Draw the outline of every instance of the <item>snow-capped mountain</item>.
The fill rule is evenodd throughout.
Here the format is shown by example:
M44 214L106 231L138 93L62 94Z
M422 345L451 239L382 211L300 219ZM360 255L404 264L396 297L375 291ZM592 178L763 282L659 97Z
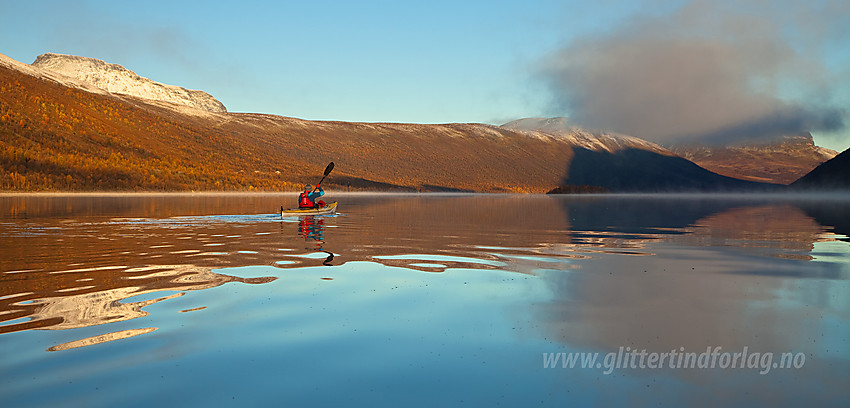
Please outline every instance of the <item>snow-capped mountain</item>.
M226 112L225 106L211 95L203 91L186 89L178 86L163 84L141 76L123 66L92 58L61 54L48 53L38 56L32 66L42 70L60 74L111 93L127 95L149 100L166 102L212 112Z

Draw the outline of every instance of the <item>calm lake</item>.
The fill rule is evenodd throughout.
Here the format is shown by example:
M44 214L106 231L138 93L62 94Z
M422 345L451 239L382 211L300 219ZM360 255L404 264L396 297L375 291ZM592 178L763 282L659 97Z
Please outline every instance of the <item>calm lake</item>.
M363 195L330 193L323 199L340 202L337 216L280 218L278 208L296 204L295 194L95 195L0 195L0 407L64 406L106 407L121 406L500 406L849 406L850 398L850 195L800 196L716 196Z

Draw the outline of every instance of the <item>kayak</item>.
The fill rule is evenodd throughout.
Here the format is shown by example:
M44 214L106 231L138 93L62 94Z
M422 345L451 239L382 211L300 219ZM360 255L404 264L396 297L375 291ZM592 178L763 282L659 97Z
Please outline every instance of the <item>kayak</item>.
M281 217L293 216L314 215L320 215L335 214L337 206L337 201L332 203L320 208L303 208L283 209L281 206Z

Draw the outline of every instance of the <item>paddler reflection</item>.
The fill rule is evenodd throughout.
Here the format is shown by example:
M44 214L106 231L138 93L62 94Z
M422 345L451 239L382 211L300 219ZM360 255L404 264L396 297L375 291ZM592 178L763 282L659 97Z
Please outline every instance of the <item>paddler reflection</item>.
M315 242L314 246L305 248L326 253L329 256L323 261L323 265L332 266L330 262L334 259L333 253L324 250L323 246L325 242L324 237L324 221L323 217L307 216L301 216L299 222L299 234L304 238L306 242Z

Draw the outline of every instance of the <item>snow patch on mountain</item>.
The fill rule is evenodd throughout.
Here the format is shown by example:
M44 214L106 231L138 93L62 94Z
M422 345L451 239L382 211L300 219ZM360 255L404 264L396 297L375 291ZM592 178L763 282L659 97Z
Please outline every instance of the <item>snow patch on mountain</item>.
M93 58L51 53L39 55L31 66L40 69L42 77L49 72L59 74L110 93L127 95L149 100L165 102L211 112L226 112L225 106L219 101L204 91L186 89L178 86L163 84L138 75L134 72L118 64L113 64Z
M588 130L570 125L567 118L559 117L557 118L524 118L504 124L500 127L523 133L527 135L544 139L553 139L563 141L575 147L580 147L599 152L605 151L611 153L631 148L649 151L668 156L676 155L660 145L635 137L621 134Z

